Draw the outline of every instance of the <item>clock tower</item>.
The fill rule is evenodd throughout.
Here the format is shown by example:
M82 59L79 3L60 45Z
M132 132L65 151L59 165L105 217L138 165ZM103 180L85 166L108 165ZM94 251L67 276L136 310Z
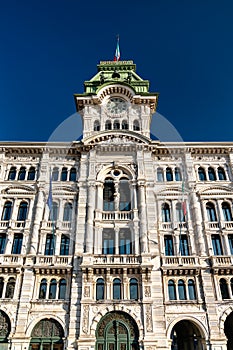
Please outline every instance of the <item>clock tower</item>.
M158 93L149 93L149 81L141 78L136 72L136 65L131 61L101 61L97 67L98 71L96 75L89 80L84 82L84 86L85 90L83 94L75 94L75 99L77 110L81 115L83 122L83 139L84 143L94 142L96 138L100 136L106 139L114 134L130 134L134 136L150 139L150 127L152 114L155 112L158 98Z

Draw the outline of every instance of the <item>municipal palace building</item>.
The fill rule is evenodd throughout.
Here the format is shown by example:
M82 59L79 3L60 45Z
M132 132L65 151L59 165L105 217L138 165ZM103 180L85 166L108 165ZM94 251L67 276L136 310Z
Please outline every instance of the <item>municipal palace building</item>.
M97 66L96 74L89 80L84 82L84 92L74 95L78 118L82 120L82 135L71 143L61 142L0 142L0 350L228 350L233 350L233 142L163 142L152 135L151 124L157 108L158 93L149 92L149 82L138 75L133 61L101 61Z

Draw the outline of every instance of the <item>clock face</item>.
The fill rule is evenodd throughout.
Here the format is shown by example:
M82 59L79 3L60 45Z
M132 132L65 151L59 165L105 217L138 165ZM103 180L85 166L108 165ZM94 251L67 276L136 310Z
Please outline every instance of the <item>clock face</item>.
M106 106L108 112L113 115L118 115L126 111L127 109L127 102L124 100L118 97L113 97L109 99Z

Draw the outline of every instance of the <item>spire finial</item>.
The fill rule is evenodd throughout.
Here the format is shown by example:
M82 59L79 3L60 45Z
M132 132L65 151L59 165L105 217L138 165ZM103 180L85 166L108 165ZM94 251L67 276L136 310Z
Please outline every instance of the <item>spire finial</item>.
M115 54L114 59L114 61L119 61L120 59L120 55L119 40L119 33L117 36L117 42Z

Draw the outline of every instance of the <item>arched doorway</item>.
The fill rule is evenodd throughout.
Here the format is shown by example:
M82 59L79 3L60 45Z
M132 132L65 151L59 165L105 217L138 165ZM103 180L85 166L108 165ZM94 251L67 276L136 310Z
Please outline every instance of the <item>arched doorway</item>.
M203 348L202 343L203 336L202 336L200 331L198 327L192 322L188 320L182 320L178 322L177 322L173 328L171 334L172 345L171 346L171 350L203 350L206 348Z
M31 335L30 350L62 350L63 348L63 344L64 332L62 326L56 320L52 319L44 319L42 320L36 324L32 331Z
M11 327L10 320L6 313L1 310L0 311L0 348L1 350L8 349L8 337L11 330Z
M224 331L227 338L227 350L232 350L233 348L233 312L227 316L227 317L224 324Z
M138 343L139 333L137 325L135 321L131 316L124 312L113 311L104 316L100 321L97 327L96 334L96 350L138 350Z

